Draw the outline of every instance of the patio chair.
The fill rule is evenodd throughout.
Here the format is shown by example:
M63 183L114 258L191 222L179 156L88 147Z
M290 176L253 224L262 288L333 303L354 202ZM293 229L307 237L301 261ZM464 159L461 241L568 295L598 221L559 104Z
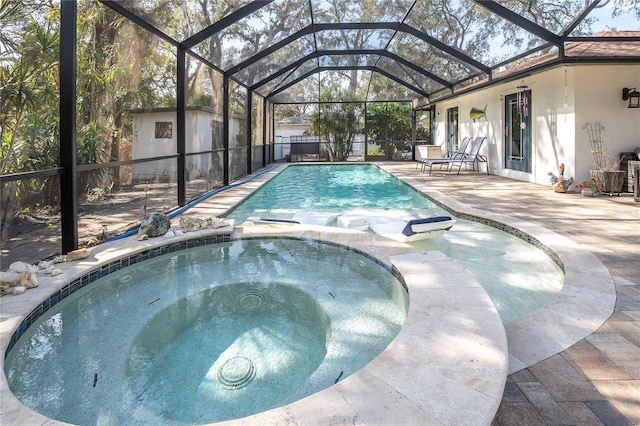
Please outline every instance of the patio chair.
M438 164L442 167L446 163L447 167L455 161L460 160L464 158L466 149L471 139L470 137L464 137L460 143L457 151L453 152L448 152L446 156L442 158L426 158L419 160L422 166L421 172L424 173L426 167L430 168L429 169L429 175L431 175L433 165Z
M487 174L489 174L488 165L488 158L478 153L483 143L486 139L486 137L476 137L471 144L469 152L461 158L451 163L451 171L454 167L458 167L458 171L457 173L458 175L463 164L472 164L473 169L477 167L478 174L479 172L479 163L483 162L487 164Z
M301 224L310 225L315 225L328 226L329 223L337 218L339 214L338 212L329 212L312 211L308 212L298 212L293 215L292 220L297 222Z

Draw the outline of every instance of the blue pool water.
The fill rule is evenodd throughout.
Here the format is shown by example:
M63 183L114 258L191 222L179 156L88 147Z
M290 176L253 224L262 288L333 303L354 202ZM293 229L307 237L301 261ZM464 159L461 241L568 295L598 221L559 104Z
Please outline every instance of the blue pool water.
M423 195L390 174L373 165L363 164L342 164L338 165L292 165L273 178L231 212L228 216L240 223L252 217L290 219L297 212L328 211L344 214L352 213L378 215L382 214L411 219L451 214ZM443 236L435 239L412 242L413 246L426 250L440 250L457 261L475 277L486 290L497 309L504 323L510 322L543 306L555 297L563 285L564 276L560 267L541 250L514 236L491 227L475 222L456 218L457 224ZM336 225L334 220L328 225Z
M356 372L386 348L405 322L409 301L405 287L388 270L369 257L338 246L306 240L269 238L243 240L202 246L156 257L116 271L82 288L55 305L26 330L6 358L5 371L11 391L26 406L50 418L76 424L124 424L149 425L201 424L243 417L290 403L330 386Z
M354 209L386 209L390 208L415 210L442 211L436 204L393 176L372 165L357 165L339 164L337 165L310 165L290 166L268 182L258 191L234 209L230 217L242 219L257 212L271 213L273 211L288 212L311 211L344 211Z

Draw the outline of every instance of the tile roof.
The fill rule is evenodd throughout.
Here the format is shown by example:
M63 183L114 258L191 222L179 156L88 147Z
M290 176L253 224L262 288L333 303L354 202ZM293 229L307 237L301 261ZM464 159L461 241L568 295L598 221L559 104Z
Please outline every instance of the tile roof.
M637 58L640 65L640 40L621 40L617 39L612 41L598 40L590 40L569 42L565 44L565 58L612 58ZM526 71L539 65L543 65L559 58L558 48L551 48L540 53L530 56L509 64L503 69L495 70L492 76L493 80L503 79L511 75ZM640 38L640 31L605 31L596 33L592 37L635 37ZM483 86L491 81L487 77L483 77L475 80L469 84L463 84L458 88L465 90L475 87Z
M613 57L640 56L640 41L623 41L616 40L612 41L581 41L569 43L565 46L565 56L572 57ZM640 37L640 31L608 31L594 34L595 37Z

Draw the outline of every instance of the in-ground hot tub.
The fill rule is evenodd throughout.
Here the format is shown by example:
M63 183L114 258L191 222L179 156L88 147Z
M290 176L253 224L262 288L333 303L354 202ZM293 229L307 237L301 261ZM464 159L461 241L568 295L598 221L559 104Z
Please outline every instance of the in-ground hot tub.
M209 245L169 253L108 273L59 301L29 327L11 349L4 363L10 388L24 405L50 418L78 424L99 423L173 424L177 422L204 423L242 417L287 404L330 386L356 372L387 347L400 330L408 312L408 294L403 282L381 263L363 253L338 245L297 238L253 238Z

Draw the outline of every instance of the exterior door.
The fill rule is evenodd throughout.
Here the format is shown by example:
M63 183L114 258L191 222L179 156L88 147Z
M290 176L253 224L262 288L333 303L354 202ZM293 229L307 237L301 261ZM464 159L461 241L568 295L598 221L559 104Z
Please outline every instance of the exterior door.
M447 150L450 152L455 152L458 148L458 107L455 107L447 109Z
M531 99L531 91L527 90L519 93L507 95L505 98L505 144L504 148L505 156L505 168L515 170L526 172L531 172L531 117L530 113Z

